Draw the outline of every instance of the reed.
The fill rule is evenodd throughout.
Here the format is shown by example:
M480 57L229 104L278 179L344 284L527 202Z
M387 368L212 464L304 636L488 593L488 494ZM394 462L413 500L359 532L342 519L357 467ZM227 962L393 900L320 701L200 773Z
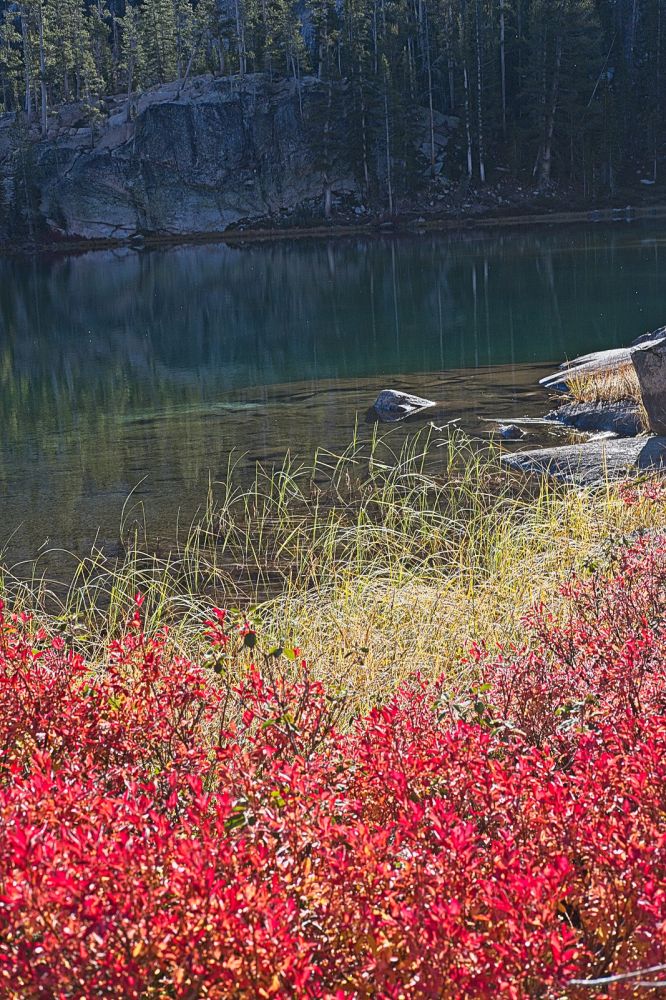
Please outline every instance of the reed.
M93 661L128 619L135 592L142 592L148 629L169 627L172 646L196 659L202 652L202 623L211 604L233 608L239 618L249 616L269 643L299 645L331 690L343 686L352 693L350 709L357 712L384 699L402 680L417 670L429 676L465 671L464 653L473 640L493 644L519 638L521 616L540 599L556 604L558 587L571 571L601 557L624 535L665 524L664 505L640 501L628 505L616 487L580 489L518 478L501 465L499 445L480 446L453 427L440 434L430 428L401 439L399 430L363 439L357 433L342 456L321 450L308 463L288 456L274 469L258 465L248 482L238 456L231 456L223 481L212 483L201 512L189 525L180 527L173 547L164 552L148 545L150 533L127 504L123 526L124 555L111 560L98 548L78 563L66 587L46 578L36 562L27 580L5 568L0 577L0 592L14 608L31 612L50 630L63 633Z

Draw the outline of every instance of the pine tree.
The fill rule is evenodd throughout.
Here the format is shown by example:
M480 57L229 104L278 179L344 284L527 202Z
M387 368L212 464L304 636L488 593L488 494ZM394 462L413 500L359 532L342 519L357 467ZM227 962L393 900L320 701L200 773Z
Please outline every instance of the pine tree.
M177 78L180 66L179 42L185 31L186 14L183 0L143 0L138 9L143 58L142 67L142 78L147 85L166 82Z
M601 64L600 28L592 0L533 0L529 14L529 47L530 57L527 69L525 98L537 145L534 173L539 187L544 188L551 184L553 159L558 149L558 139L569 135L568 154L572 148L574 127L579 130L578 141L585 128L587 107Z
M21 53L22 45L21 35L18 29L13 11L4 10L0 23L0 94L3 108L9 111L18 108L21 102L21 90L23 78L23 62Z

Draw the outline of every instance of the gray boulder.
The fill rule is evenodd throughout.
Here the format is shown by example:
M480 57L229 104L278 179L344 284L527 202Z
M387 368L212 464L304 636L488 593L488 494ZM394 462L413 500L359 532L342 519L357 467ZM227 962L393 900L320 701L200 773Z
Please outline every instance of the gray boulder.
M509 441L521 440L526 436L526 432L515 424L502 425L502 423L499 427L499 434L502 439Z
M383 422L396 422L435 406L436 403L418 396L395 390L381 390L371 409L379 420Z
M596 433L601 432L610 432L622 437L634 437L644 431L640 408L636 403L630 400L625 400L612 403L601 402L593 403L568 403L548 413L545 419L571 427L582 432Z
M633 341L631 345L633 347L639 346L652 341L666 337L666 326L663 326L653 331L640 336Z
M650 430L657 434L666 434L666 337L655 341L648 342L633 349L631 356L638 378L643 403L647 416Z
M568 382L574 378L600 375L612 372L631 363L631 351L628 347L598 352L594 354L585 356L569 363L565 363L559 371L539 380L539 384L549 387L560 382Z
M559 481L584 486L600 485L609 480L618 480L626 478L637 472L666 470L666 437L652 437L642 436L628 439L607 439L590 441L583 444L527 451L503 456L502 461L511 468L527 473L550 477Z

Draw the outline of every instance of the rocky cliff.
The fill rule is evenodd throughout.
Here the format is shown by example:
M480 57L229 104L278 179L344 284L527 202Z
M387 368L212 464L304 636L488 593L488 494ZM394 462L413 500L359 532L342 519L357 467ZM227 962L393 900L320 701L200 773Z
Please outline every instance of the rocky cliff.
M139 234L187 235L222 232L235 225L305 225L322 219L325 213L364 217L369 194L361 186L344 85L337 85L333 112L328 86L313 78L275 83L258 75L244 78L195 78L183 89L176 83L154 88L130 102L118 97L93 112L81 105L67 105L53 115L45 139L21 127L12 114L0 117L0 240L64 238L127 239ZM438 116L435 123L436 171L441 177L444 151L456 120ZM416 158L430 133L426 112L416 112L413 142ZM378 143L368 148L379 188L386 160Z

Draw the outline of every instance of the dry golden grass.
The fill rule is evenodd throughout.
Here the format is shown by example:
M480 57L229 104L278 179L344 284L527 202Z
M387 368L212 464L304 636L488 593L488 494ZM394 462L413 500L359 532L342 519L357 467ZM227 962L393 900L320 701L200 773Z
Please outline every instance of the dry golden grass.
M641 403L641 395L638 380L634 366L629 363L609 372L595 373L579 376L571 379L568 383L570 395L575 402L615 402L623 400L630 400L637 403Z
M481 450L456 430L442 438L422 430L393 453L390 435L364 443L356 440L340 459L321 453L309 465L286 461L279 470L258 469L253 483L242 485L231 462L226 480L211 491L206 512L168 556L147 554L139 538L129 539L125 559L112 563L98 552L83 561L65 593L58 597L50 582L37 576L24 583L5 573L0 590L13 606L32 610L54 630L65 632L92 660L103 657L104 640L124 627L135 592L143 592L148 628L169 625L174 646L194 658L201 653L202 622L211 603L248 610L268 643L289 642L300 646L326 684L351 692L350 711L358 711L383 700L416 669L428 676L465 671L460 661L472 641L507 642L520 637L520 617L539 599L556 602L559 585L571 571L638 528L666 527L665 505L647 501L628 506L614 487L580 489L518 479L501 465L496 449Z

